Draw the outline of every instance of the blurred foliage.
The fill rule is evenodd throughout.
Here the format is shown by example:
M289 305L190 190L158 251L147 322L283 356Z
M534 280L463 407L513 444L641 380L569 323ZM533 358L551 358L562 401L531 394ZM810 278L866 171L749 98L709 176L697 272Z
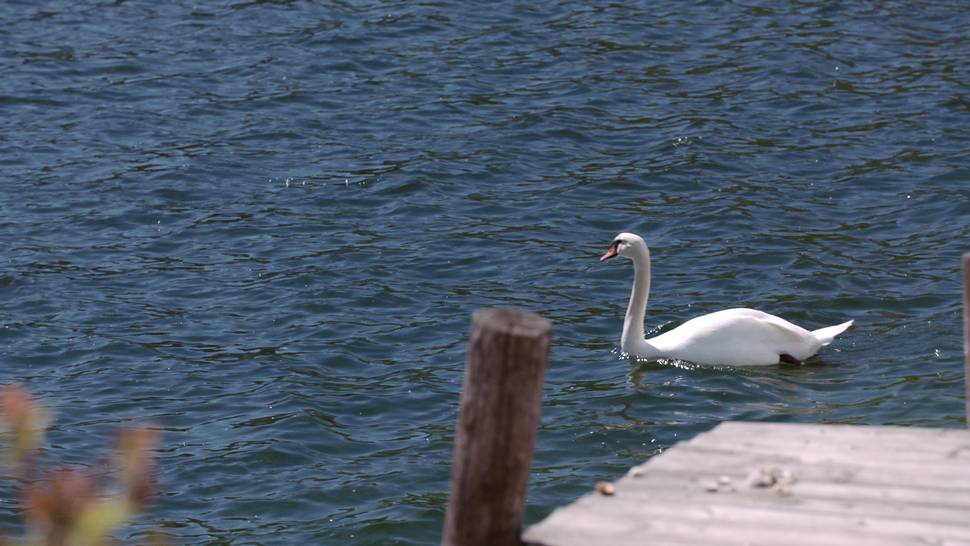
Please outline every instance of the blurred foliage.
M107 479L84 469L61 468L45 471L37 469L37 458L49 421L49 412L32 398L28 392L19 386L7 385L0 391L0 422L6 442L8 460L15 468L21 494L25 532L24 538L0 537L0 545L17 544L28 546L96 546L114 543L110 533L143 509L155 486L152 471L152 451L158 440L159 432L149 428L124 429L119 437L115 456L112 460L112 479Z

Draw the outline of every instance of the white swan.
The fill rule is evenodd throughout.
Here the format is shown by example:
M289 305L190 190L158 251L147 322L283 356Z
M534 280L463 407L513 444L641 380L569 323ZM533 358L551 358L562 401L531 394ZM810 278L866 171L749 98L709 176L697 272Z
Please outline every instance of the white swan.
M621 348L624 353L648 359L666 358L688 361L697 364L715 364L741 366L777 364L781 362L798 363L810 357L853 324L852 320L834 326L808 331L781 318L757 310L742 308L724 310L694 318L672 330L650 339L644 339L644 320L650 285L650 256L648 247L640 236L630 233L618 234L599 261L604 261L619 255L632 259L635 270L635 278L622 332Z

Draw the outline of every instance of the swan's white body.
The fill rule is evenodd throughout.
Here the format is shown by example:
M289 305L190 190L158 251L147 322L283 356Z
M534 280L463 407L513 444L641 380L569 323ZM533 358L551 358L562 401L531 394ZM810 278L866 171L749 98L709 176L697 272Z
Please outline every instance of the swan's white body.
M701 364L714 364L744 366L777 364L781 361L802 361L810 357L853 324L852 320L835 326L809 331L778 317L753 309L739 308L725 310L697 317L670 331L649 339L644 339L644 320L650 285L650 258L648 246L639 236L629 233L622 233L616 237L601 261L620 254L634 261L635 278L621 336L621 348L624 353L648 359L676 359Z

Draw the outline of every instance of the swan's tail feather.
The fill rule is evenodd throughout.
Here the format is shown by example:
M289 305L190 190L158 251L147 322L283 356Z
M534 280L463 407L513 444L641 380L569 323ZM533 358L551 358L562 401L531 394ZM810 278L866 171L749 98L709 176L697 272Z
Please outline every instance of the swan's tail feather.
M835 337L843 332L853 325L854 321L850 320L841 324L818 329L811 332L822 344L823 347L831 343Z

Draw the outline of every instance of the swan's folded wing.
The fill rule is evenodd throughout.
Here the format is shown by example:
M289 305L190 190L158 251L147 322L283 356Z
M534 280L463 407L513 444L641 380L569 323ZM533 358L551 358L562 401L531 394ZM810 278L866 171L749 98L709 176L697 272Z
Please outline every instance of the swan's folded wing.
M810 332L805 329L777 316L766 313L762 311L748 308L735 308L713 313L707 316L713 318L718 317L718 321L724 323L735 322L740 329L734 333L745 333L753 339L763 336L767 336L780 343L787 342L803 342L811 338Z
M811 334L808 330L787 321L779 317L765 313L763 313L760 321L783 339L795 343L803 343L812 338Z

